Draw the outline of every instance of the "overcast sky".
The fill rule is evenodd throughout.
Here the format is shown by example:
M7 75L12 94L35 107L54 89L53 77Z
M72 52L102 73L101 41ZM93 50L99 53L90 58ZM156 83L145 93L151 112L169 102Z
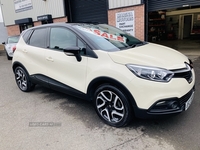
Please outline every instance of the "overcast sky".
M1 6L0 8L0 22L3 22L2 14L1 10Z

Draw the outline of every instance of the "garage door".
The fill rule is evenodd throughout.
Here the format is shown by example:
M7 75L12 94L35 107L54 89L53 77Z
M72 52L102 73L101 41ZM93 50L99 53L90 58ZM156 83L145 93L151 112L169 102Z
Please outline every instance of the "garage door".
M148 11L150 12L152 11L163 10L177 8L179 8L187 5L191 6L195 6L200 5L200 0L161 0L163 1L159 0L148 0Z
M108 17L107 13L108 7L108 1L106 0L70 0L71 10L71 18L72 22L93 22L108 23Z

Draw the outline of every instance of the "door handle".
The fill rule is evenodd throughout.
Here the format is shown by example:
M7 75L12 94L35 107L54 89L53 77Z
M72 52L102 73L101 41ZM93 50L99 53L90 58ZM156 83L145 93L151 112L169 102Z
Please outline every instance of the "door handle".
M54 62L52 61L54 61L52 57L46 57L46 60Z

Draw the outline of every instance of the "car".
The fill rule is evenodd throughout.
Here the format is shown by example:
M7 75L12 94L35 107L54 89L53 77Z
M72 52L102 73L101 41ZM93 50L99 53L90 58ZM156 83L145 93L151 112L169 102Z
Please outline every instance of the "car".
M6 55L8 60L11 60L13 56L13 49L15 49L15 47L19 39L19 35L15 35L17 36L11 36L7 38L7 42L5 42L1 43L5 45Z
M90 23L57 23L33 27L26 30L22 33L16 48L12 62L12 66L17 85L21 91L28 92L34 89L37 84L83 99L85 99L92 102L99 117L107 124L114 127L122 127L127 125L134 120L134 116L140 118L149 118L160 117L172 114L176 114L187 110L191 104L194 97L195 78L195 74L192 62L186 56L175 50L167 47L139 40L131 35L115 27L106 24Z

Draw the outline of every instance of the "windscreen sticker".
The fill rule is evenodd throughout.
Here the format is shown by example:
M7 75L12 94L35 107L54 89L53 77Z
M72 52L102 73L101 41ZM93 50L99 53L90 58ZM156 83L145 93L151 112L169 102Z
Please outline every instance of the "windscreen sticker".
M84 31L87 32L100 36L110 40L119 41L125 43L126 43L126 37L119 36L112 34L110 34L106 32L104 32L98 29L91 28L87 28L79 27L79 29Z
M121 36L119 36L112 34L107 33L97 29L90 28L89 30L96 34L97 35L105 38L111 40L119 41L125 43L126 43L126 38Z

